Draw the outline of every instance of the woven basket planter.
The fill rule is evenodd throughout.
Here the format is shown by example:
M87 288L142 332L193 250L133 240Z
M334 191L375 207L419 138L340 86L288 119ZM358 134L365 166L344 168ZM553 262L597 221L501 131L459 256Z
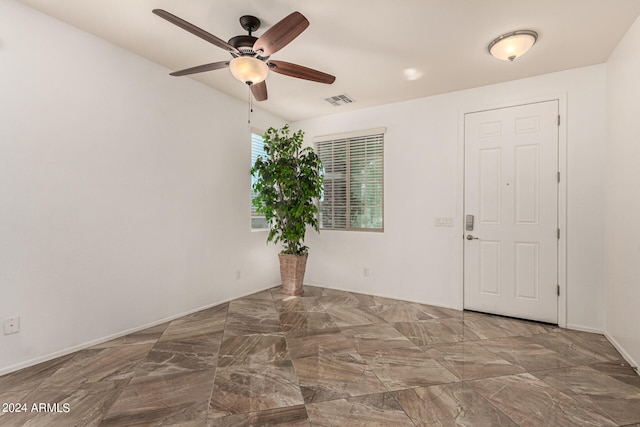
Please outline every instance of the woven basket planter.
M308 255L307 253L301 255L291 254L281 254L279 256L282 285L281 293L284 295L301 295L303 292L303 283Z

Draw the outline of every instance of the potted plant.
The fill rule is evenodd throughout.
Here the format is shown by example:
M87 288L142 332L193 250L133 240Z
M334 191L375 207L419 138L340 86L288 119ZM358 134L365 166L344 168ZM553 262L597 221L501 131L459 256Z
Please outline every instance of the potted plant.
M256 195L252 202L258 212L264 215L271 228L266 241L276 243L282 242L283 248L279 255L282 284L282 293L288 295L300 295L303 291L302 287L308 254L308 247L304 246L304 238L308 224L319 232L317 213L318 209L314 199L320 198L323 188L323 177L320 172L321 162L311 147L302 148L304 133L301 129L292 134L287 124L282 129L269 128L263 135L265 157L259 155L250 173L257 179L252 188Z

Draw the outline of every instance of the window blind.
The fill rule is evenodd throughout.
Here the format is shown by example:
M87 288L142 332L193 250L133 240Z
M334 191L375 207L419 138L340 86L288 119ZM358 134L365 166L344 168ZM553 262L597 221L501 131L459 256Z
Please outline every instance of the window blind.
M384 130L376 130L376 133L359 132L352 134L340 135L335 138L323 137L316 139L316 151L322 162L324 178L324 191L319 203L320 219L320 227L326 229L382 231L384 206L383 163Z
M269 227L264 216L256 211L253 201L256 195L253 190L253 186L257 179L251 175L251 229L256 230L268 229ZM264 149L264 142L262 136L255 131L251 135L251 167L253 167L256 161L259 156L266 156Z

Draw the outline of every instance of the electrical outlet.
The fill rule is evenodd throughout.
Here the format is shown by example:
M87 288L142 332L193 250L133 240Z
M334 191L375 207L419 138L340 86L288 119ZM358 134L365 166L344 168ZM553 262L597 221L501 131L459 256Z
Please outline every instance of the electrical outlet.
M240 280L241 278L241 271L239 268L237 271L236 269L235 276L236 280Z
M20 318L18 315L17 317L9 318L4 320L4 335L14 334L19 332L20 330Z
M363 276L365 277L369 277L370 273L370 269L367 267L366 266L363 270Z

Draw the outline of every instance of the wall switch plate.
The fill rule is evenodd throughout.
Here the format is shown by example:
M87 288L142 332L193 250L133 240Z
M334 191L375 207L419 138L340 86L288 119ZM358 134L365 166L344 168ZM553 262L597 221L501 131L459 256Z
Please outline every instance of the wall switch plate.
M434 226L437 227L453 227L453 218L451 217L435 217L434 220Z
M19 332L20 330L20 316L16 317L5 319L3 323L4 329L3 328L4 335L14 334Z
M363 270L363 276L365 277L369 277L370 273L370 269L367 267L366 266Z

